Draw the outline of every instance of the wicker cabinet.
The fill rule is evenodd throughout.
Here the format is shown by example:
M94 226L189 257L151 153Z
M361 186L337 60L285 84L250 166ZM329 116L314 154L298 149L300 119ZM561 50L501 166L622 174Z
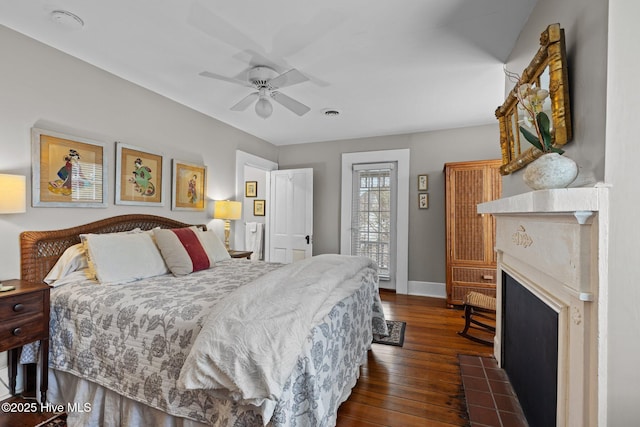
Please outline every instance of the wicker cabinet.
M468 292L473 291L495 296L496 278L496 258L494 250L495 232L495 221L492 215L477 214L477 204L500 198L502 181L499 169L502 163L498 160L450 163L445 164L446 218L446 282L447 302L450 306L463 304L463 298Z

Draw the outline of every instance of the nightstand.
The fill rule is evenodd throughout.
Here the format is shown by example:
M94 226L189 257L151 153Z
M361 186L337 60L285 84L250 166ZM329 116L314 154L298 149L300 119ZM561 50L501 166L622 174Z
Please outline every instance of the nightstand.
M17 370L20 351L23 345L36 341L40 341L41 366L41 380L40 389L42 402L46 402L46 393L48 385L49 311L50 307L49 296L50 287L43 283L35 283L19 280L7 280L2 282L6 286L15 286L14 290L0 293L0 352L9 351L9 376L11 392L15 396Z
M228 252L232 258L245 258L250 259L250 257L252 253L252 251L243 251L229 250Z

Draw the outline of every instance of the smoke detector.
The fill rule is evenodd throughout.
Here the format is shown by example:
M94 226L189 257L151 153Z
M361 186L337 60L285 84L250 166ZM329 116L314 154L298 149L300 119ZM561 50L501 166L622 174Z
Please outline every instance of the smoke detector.
M52 21L68 28L73 29L82 29L84 26L84 21L78 16L68 11L64 10L55 10L51 12L50 17Z

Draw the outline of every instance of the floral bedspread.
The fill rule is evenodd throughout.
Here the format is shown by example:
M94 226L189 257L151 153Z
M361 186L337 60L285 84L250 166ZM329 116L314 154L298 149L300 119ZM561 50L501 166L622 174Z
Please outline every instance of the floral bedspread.
M179 278L165 275L121 285L98 285L93 282L79 279L53 289L51 293L50 348L50 367L73 374L113 390L122 395L173 415L187 418L215 426L253 426L265 424L252 406L242 406L228 400L218 398L206 390L185 390L178 387L177 382L183 364L212 307L237 288L277 268L279 264L255 263L233 259L215 264L214 268ZM347 397L357 378L360 364L364 362L374 332L382 334L387 333L378 293L376 271L366 268L356 277L363 283L357 292L341 301L311 332L269 423L274 426L317 426L334 424L338 405Z

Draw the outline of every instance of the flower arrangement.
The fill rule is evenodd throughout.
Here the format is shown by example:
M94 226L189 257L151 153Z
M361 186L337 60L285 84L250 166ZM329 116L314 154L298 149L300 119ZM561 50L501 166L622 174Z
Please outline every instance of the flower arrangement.
M505 73L510 80L516 83L514 91L520 106L526 114L523 121L526 126L520 125L519 127L520 131L528 142L544 153L554 152L562 155L564 151L554 146L551 131L551 122L548 116L543 110L544 102L549 96L549 91L545 89L535 86L529 83L520 83L520 76L505 69Z

